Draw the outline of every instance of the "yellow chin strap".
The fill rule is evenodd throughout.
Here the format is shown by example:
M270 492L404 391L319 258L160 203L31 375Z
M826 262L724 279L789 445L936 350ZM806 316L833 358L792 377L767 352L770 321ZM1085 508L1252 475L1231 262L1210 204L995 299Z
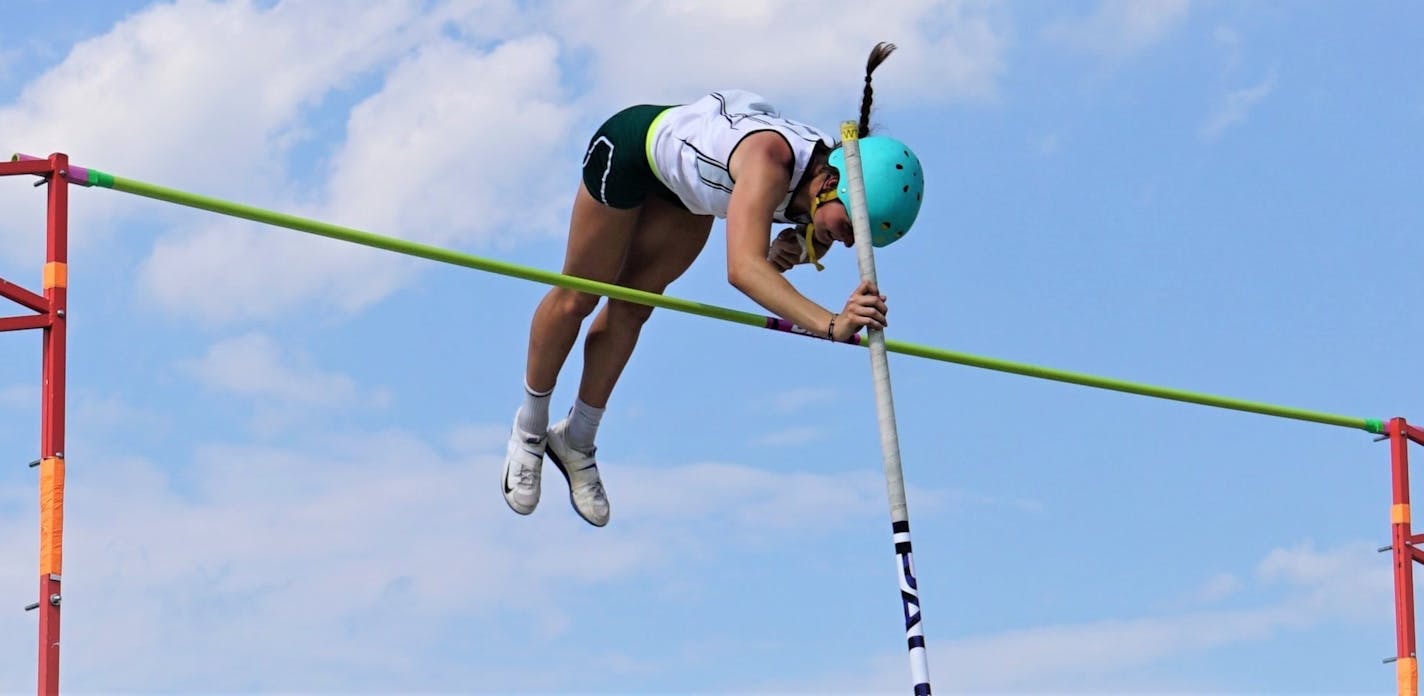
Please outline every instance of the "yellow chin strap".
M818 272L824 270L824 266L819 262L815 251L813 234L815 229L814 216L817 209L823 203L838 199L837 191L835 187L814 197L811 202L809 216L811 221L805 226L805 240L804 245L809 259Z

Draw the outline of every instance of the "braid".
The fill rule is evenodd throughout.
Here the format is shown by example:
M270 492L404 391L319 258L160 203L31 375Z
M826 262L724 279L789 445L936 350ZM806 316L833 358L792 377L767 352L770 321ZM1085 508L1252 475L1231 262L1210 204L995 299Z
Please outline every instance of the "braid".
M867 62L858 128L858 137L867 137L870 132L870 114L873 98L873 93L871 81L873 71L897 48L895 44L886 42L879 42L871 51Z

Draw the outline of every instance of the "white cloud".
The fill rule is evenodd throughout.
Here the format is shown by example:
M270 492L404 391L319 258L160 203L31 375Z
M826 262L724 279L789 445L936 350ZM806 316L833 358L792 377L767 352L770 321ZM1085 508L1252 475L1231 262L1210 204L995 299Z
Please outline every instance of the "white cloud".
M502 242L547 232L565 223L561 205L574 185L549 171L574 171L574 164L558 167L570 129L571 110L560 102L557 46L546 37L505 42L485 55L445 39L431 42L388 72L383 88L351 110L345 142L333 156L326 201L307 216L440 246ZM355 312L392 292L414 274L416 263L393 254L232 222L217 222L196 233L186 229L162 241L144 267L142 281L149 295L172 312L191 313L217 321L266 318L299 306Z
M245 335L221 341L211 346L203 357L182 363L180 367L208 387L256 399L271 399L295 405L343 405L361 400L355 381L345 375L320 371L306 358L286 350L271 337L261 333L250 333Z
M1 145L42 154L61 148L83 163L130 176L437 244L507 239L551 229L561 218L552 191L566 198L573 182L547 173L561 155L571 113L558 90L557 45L548 38L509 41L484 52L442 37L442 23L457 15L487 16L490 10L453 3L429 9L410 1L359 7L288 0L265 7L248 2L159 4L115 26L109 33L78 45L64 61L28 85L15 104L0 109ZM145 205L143 215L179 224L142 265L139 283L148 298L175 314L217 322L267 318L293 309L356 311L385 296L413 275L412 264L390 254L152 204L98 191L76 195L74 227L104 229L117 212ZM313 115L371 72L382 76L381 87L351 110L343 144L322 160L330 175L305 184L324 167L308 159L298 172L284 166L294 148L312 139L331 140L333 133L313 131ZM33 211L0 253L33 256L41 250L43 199L7 186L16 209ZM97 235L87 234L75 242L79 254Z
M1050 39L1077 50L1115 58L1127 57L1159 43L1177 26L1183 22L1189 13L1191 0L1103 0L1091 15L1058 22L1047 29L1046 34Z
M1236 642L1266 639L1283 624L1294 623L1294 616L1275 608L1255 611L1202 613L1175 617L1101 621L1084 624L1038 627L948 642L936 655L950 672L960 675L967 688L999 689L1090 688L1094 680L1170 657L1201 651Z
M1226 94L1222 102L1206 120L1199 131L1203 139L1209 141L1217 139L1226 129L1245 122L1254 108L1274 91L1277 73L1273 69L1261 82L1256 85L1232 91Z
M1303 610L1321 615L1360 620L1380 614L1382 607L1388 607L1391 603L1378 601L1392 593L1393 581L1388 565L1380 562L1381 556L1368 543L1320 551L1316 550L1312 543L1306 542L1292 548L1273 550L1261 561L1256 570L1258 578L1262 583L1284 586L1298 590L1297 599Z
M502 450L510 435L510 424L467 423L454 426L446 436L446 442L453 451L464 454Z
M1268 553L1256 567L1254 587L1269 587L1284 598L1260 606L1235 610L1198 611L1172 615L1029 627L944 641L928 636L932 674L952 674L958 690L1028 692L1158 691L1189 687L1164 683L1123 685L1124 674L1158 662L1244 643L1287 638L1286 634L1331 623L1388 621L1392 577L1388 565L1379 563L1367 544L1350 544L1320 552L1304 543L1292 549L1277 549ZM908 677L904 651L880 655L853 671L810 682L812 688L823 682L827 689L889 693L901 690ZM1232 574L1221 574L1205 586L1214 592L1234 590L1237 583Z
M300 137L302 115L334 90L419 41L422 27L418 3L402 1L351 6L332 3L289 1L264 7L251 2L208 3L191 0L153 6L115 25L107 34L79 43L62 62L24 87L16 103L0 108L0 149L43 155L55 150L70 153L76 164L110 170L117 174L180 184L192 190L250 197L284 189L283 155ZM88 193L73 222L84 227L106 229L123 197Z
M96 433L122 431L143 433L150 436L160 436L168 433L172 427L172 419L166 414L136 406L118 395L83 392L70 397L70 414L68 418L68 426L72 431L83 432L91 436Z
M488 688L567 689L576 680L577 663L530 678L521 668L457 652L440 659L442 631L488 630L510 620L552 639L582 617L580 604L594 585L677 582L725 554L744 553L749 545L799 543L884 513L876 476L774 472L717 464L651 468L615 466L605 475L614 505L614 525L598 531L579 521L551 484L543 507L526 519L508 511L495 490L501 443L493 441L484 453L451 458L404 432L333 435L300 450L242 446L205 446L172 474L145 460L114 456L70 481L67 550L66 680L71 689L148 690L201 683L205 690L248 690L279 685L285 690L350 689L355 675L385 675L380 684L418 688L425 675L464 669ZM8 559L33 557L30 511L0 510L0 550ZM0 648L32 655L33 623L18 613L0 613ZM32 595L30 574L0 573L0 591L19 598ZM0 683L21 683L33 663L18 659L0 664ZM621 668L636 672L644 668L627 661ZM8 498L13 488L0 487L0 501ZM262 664L260 674L242 667Z
M726 533L743 533L757 536L767 528L784 529L821 529L881 513L884 506L884 482L876 473L852 472L833 474L783 473L730 464L701 463L671 469L624 466L610 469L604 476L610 490L624 490L623 479L640 484L620 495L632 509L627 515L631 524L644 524L652 520L668 521L687 518L716 520Z
M117 24L108 34L77 44L63 62L28 85L15 105L0 112L7 139L40 153L62 148L94 165L124 166L126 171L158 174L179 171L189 184L232 186L236 177L278 172L273 136L294 127L301 112L360 73L410 46L417 3L398 1L352 8L313 2L280 2L265 10L251 2L214 3L185 1L156 5Z
M1188 597L1191 602L1201 604L1212 604L1220 601L1240 591L1244 586L1242 580L1233 573L1217 573L1204 582L1195 590Z
M993 98L1006 44L995 7L987 3L920 0L884 4L867 13L863 4L847 0L798 0L770 3L747 1L735 2L693 2L604 4L558 3L549 20L558 34L591 62L592 99L600 109L634 100L674 103L711 90L735 86L762 92L778 105L798 104L806 111L838 117L854 116L859 104L865 60L870 48L881 39L897 43L901 48L875 75L878 100L891 115L895 105ZM787 40L788 27L794 27L795 40Z
M449 40L432 41L388 72L384 88L352 109L347 127L347 141L333 158L329 215L384 229L402 229L412 238L437 244L517 237L566 217L552 212L570 195L574 183L548 175L550 170L573 172L574 165L552 166L564 157L573 114L560 88L558 43L547 36L510 40L483 54Z
M414 273L414 260L354 244L336 243L304 234L264 228L234 220L212 218L198 221L196 229L182 229L158 242L140 268L139 281L141 292L160 307L179 316L196 318L208 324L267 319L291 311L352 313L365 308L389 294Z

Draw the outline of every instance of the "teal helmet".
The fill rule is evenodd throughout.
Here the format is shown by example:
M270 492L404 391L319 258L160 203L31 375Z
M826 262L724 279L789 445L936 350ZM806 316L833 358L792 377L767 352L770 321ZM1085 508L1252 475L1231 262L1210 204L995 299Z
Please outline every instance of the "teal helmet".
M918 159L908 146L896 139L884 136L869 136L858 140L873 247L884 247L904 236L917 218L924 191L924 180L922 167ZM837 196L850 214L849 178L845 172L844 147L838 147L829 154L828 163L837 170L839 177Z

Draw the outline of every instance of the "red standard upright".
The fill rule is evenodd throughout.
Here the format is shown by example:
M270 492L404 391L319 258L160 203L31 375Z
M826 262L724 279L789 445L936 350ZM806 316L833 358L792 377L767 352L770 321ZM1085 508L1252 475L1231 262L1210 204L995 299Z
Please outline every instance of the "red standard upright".
M55 154L46 160L0 162L0 176L35 175L42 177L48 187L47 238L47 257L42 272L42 296L0 278L0 295L32 311L28 314L0 318L0 331L39 329L43 331L40 455L34 464L40 471L39 600L28 607L39 612L38 647L38 693L43 696L57 694L59 690L60 621L61 593L64 479L64 413L66 336L68 169L68 157L63 154Z
M1404 418L1393 418L1387 424L1387 435L1390 441L1393 500L1391 511L1392 543L1389 549L1393 552L1396 627L1398 694L1402 696L1418 696L1418 675L1416 645L1413 571L1413 562L1424 562L1424 554L1416 545L1424 541L1424 535L1413 535L1411 528L1408 459L1409 442L1424 444L1424 430L1408 425Z

